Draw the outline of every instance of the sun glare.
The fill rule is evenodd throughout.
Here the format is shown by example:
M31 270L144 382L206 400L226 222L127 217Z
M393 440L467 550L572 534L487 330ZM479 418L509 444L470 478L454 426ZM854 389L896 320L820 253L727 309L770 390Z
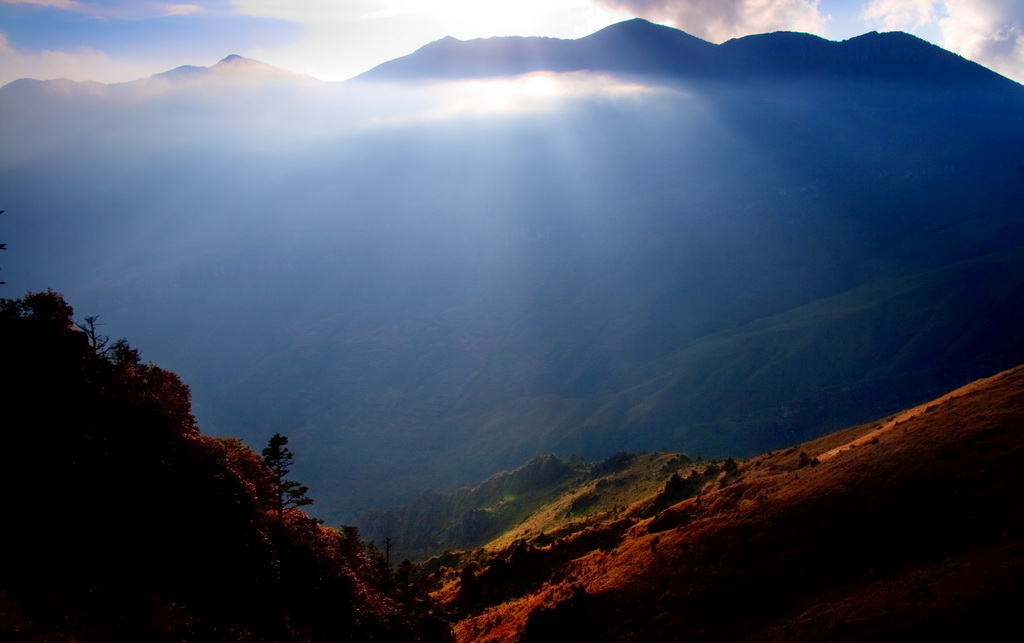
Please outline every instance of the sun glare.
M558 93L558 85L552 74L536 73L509 79L501 78L470 82L465 85L466 101L481 111L519 111L528 110L553 97Z
M482 113L518 113L546 110L565 100L584 99L598 96L611 97L650 92L651 88L638 84L622 82L611 77L583 72L564 73L544 72L536 72L508 78L493 78L460 82L452 85L453 94L444 112L451 114Z
M544 71L515 76L403 84L371 81L327 87L312 104L306 104L303 130L320 137L330 132L351 132L396 128L468 118L497 118L548 114L567 109L584 108L588 102L629 102L681 94L679 89L627 81L616 77L587 71L571 72L552 72ZM296 125L291 125L288 131L295 131Z

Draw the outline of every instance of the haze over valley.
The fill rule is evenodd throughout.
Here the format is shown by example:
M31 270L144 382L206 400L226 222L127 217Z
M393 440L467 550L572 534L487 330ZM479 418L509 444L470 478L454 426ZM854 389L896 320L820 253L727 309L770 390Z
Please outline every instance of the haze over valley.
M1024 87L973 63L902 33L869 34L839 43L793 32L752 36L716 45L644 21L628 21L574 42L539 39L444 40L345 83L325 83L234 56L208 68L186 67L123 85L22 80L0 87L0 184L6 296L54 287L83 315L99 315L105 333L122 336L191 386L197 422L207 434L239 437L256 446L277 432L290 436L298 477L311 487L315 514L334 524L353 522L363 511L409 501L428 488L448 491L548 453L601 460L619 451L664 449L709 457L738 457L792 445L843 426L880 417L1023 361L1024 203Z

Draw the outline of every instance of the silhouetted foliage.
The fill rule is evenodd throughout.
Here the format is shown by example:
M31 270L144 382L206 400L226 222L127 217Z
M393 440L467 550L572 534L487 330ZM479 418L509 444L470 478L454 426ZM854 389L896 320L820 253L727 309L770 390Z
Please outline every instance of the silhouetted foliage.
M262 450L263 462L271 471L274 490L273 508L277 517L278 525L282 524L285 510L311 504L313 500L305 495L308 491L308 487L286 478L293 463L293 453L287 448L288 438L276 432L270 439L267 446Z
M549 608L545 607L533 611L528 618L520 641L524 643L575 640L600 641L607 640L601 631L599 620L594 618L596 614L594 600L581 585L575 585L571 596Z
M6 243L0 243L0 250L6 250ZM4 281L0 281L0 285L2 285L6 283ZM1 215L6 211L1 210L0 211L0 215Z
M86 316L82 323L76 323L76 327L83 332L84 332L93 351L97 353L102 354L109 340L109 336L101 334L98 329L99 324L98 322L99 316Z
M591 474L595 476L606 475L606 474L621 470L628 466L637 456L638 454L621 451L592 466Z
M291 507L282 526L271 508L281 497L274 473L257 454L237 440L202 437L191 414L190 391L175 374L141 362L139 352L122 339L108 346L96 330L96 318L86 319L84 331L72 321L73 310L57 292L49 291L0 301L0 402L11 414L0 430L8 459L0 474L0 483L7 489L26 489L8 498L0 543L0 630L27 633L29 640L120 641L170 640L280 642L339 640L411 641L448 640L447 627L430 613L432 605L421 601L409 609L377 583L357 534L326 528L296 508L303 497L284 497ZM283 451L279 464L290 462L290 453Z

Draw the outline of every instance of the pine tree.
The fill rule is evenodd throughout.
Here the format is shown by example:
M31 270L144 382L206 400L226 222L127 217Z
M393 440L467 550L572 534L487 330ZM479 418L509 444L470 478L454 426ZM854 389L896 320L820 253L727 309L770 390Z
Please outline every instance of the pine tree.
M287 448L288 438L276 432L270 439L267 447L262 450L263 461L273 474L272 481L274 492L274 508L279 526L283 523L284 510L289 509L312 504L313 500L305 495L308 491L308 487L286 478L293 463L293 453Z
M6 243L0 243L0 250L5 250L6 248ZM0 280L0 285L2 285L6 283ZM2 214L6 211L0 210L0 214Z

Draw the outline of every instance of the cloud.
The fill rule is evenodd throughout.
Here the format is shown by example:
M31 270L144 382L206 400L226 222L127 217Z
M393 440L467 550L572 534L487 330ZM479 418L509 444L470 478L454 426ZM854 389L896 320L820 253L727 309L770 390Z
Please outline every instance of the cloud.
M202 2L203 6L196 4L187 4L149 0L0 0L0 4L21 4L79 13L98 18L123 19L134 19L184 15L188 15L214 8L226 10L229 0L209 0Z
M193 4L165 4L163 16L180 15L189 15L204 10L200 7Z
M864 9L862 16L868 24L882 24L888 30L899 30L922 26L936 22L936 7L940 0L871 0L870 4Z
M945 48L977 62L1019 82L1024 82L1024 3L1020 0L871 0L861 15L868 24L881 25L888 29L913 29L937 24L941 34L941 45Z
M88 7L85 3L74 1L76 0L0 0L0 4L26 4L73 11L86 11Z
M627 10L637 16L668 24L701 38L714 42L721 42L733 38L752 34L783 30L799 31L821 34L825 31L825 19L819 11L818 0L595 0L600 4L611 8Z
M1024 83L1024 3L1019 0L945 0L946 16L939 21L944 47L982 64L1016 81Z
M399 125L472 115L517 114L545 111L570 102L583 102L597 99L610 100L634 100L646 97L675 93L662 87L651 87L590 72L555 73L551 72L533 72L510 78L492 78L473 80L446 81L405 89L384 84L368 86L378 90L405 91L416 95L420 103L415 111L406 109L411 100L391 100L381 103L397 106L398 112L381 117L379 107L367 121L367 125Z
M67 78L75 80L95 80L103 82L114 82L130 78L137 78L153 73L143 61L129 61L112 59L102 52L88 48L79 48L73 51L55 51L51 50L29 51L21 50L12 46L4 32L0 32L0 86L20 78L33 78L43 80L61 78Z

